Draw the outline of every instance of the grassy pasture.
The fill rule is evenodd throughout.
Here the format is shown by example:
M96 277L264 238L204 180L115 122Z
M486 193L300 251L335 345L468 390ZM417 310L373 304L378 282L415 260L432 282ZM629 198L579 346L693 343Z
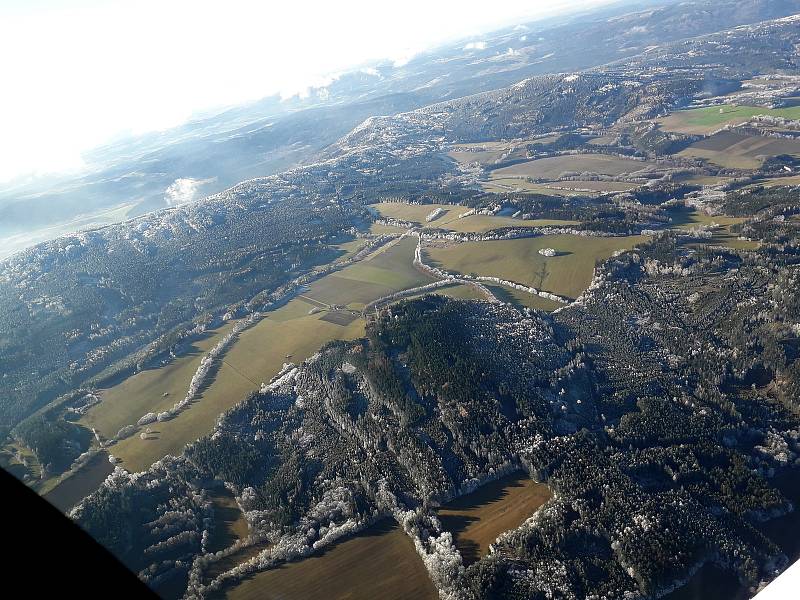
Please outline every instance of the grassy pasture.
M179 454L185 445L210 432L219 414L232 407L278 372L286 361L298 363L309 357L327 342L338 339L356 339L364 334L364 320L334 318L325 311L314 314L308 314L318 303L363 305L388 293L428 283L433 280L415 269L411 263L417 238L406 238L365 260L314 282L303 294L271 313L255 325L242 333L221 362L216 375L197 401L171 420L151 425L152 433L144 441L137 435L118 442L109 451L122 460L123 466L132 471L142 470L167 454ZM233 325L228 324L196 343L190 353L163 367L136 374L103 393L103 402L91 410L83 419L83 425L96 427L107 437L113 437L122 426L136 422L144 413L165 410L183 397L202 357Z
M319 554L252 575L233 587L222 591L224 596L233 600L346 600L367 599L396 600L411 598L423 600L435 600L438 595L409 537L387 519L360 534L337 543Z
M582 191L587 190L590 192L623 192L632 190L640 187L640 184L624 182L606 181L586 181L576 180L574 181L561 181L556 183L545 185L549 189L560 189L576 191Z
M510 177L501 177L492 175L488 181L481 182L481 187L485 192L500 193L512 192L519 193L542 194L552 196L560 196L564 197L575 196L597 195L573 190L550 187L546 184L529 182L522 178Z
M85 497L100 487L103 482L113 471L114 467L108 460L107 452L101 451L75 472L46 493L43 497L61 511L65 513Z
M530 140L519 140L511 142L505 141L495 141L458 144L447 155L462 164L471 164L476 162L484 166L494 165L503 160L525 158L527 145L535 143L546 144L558 140L561 136L558 134Z
M677 111L657 121L664 130L690 134L708 134L726 125L738 125L744 123L754 116L759 115L775 116L790 119L800 119L800 106L776 109L771 109L759 107L726 105L699 108Z
M552 496L547 485L536 483L525 474L517 473L487 484L472 493L454 500L447 504L437 512L444 528L453 533L455 543L459 550L466 565L476 562L489 551L489 546L501 533L516 528L532 515L545 502Z
M800 176L790 176L788 177L781 177L769 179L762 181L758 182L759 185L763 185L765 187L797 186L800 185Z
M668 213L672 221L672 227L679 229L689 229L701 225L709 225L716 224L727 228L730 225L744 222L746 218L738 217L731 217L723 215L708 215L692 208L680 207L669 209Z
M401 233L405 231L405 229L389 225L385 225L376 223L372 223L370 226L370 233L377 235L389 235L394 234Z
M417 241L415 237L406 237L390 247L376 253L366 259L311 284L304 295L327 304L347 305L358 310L371 301L394 292L430 283L433 279L414 268L412 263Z
M280 371L285 362L300 362L308 358L327 342L338 339L356 339L364 334L364 322L360 318L345 326L321 320L325 313L287 318L286 312L291 315L304 311L308 304L301 300L295 299L242 333L237 341L226 354L217 375L198 400L172 420L150 425L154 432L145 441L136 435L119 442L109 450L113 455L123 460L123 466L132 471L142 470L167 454L180 454L186 444L211 431L219 414L231 408ZM303 310L299 312L294 303L303 302Z
M414 205L397 202L384 202L371 205L371 208L378 211L383 217L392 218L422 224L426 224L425 218L437 208L441 208L445 212L429 225L434 226L438 223L459 215L469 209L460 205L437 204Z
M544 219L525 221L508 217L485 215L473 215L462 218L457 217L470 209L462 206L444 205L428 205L424 206L404 205L396 203L383 203L372 206L384 216L390 216L420 223L432 228L437 228L467 233L472 232L480 233L503 227L534 227L552 225L556 226L577 224L573 221L549 220ZM446 208L447 213L429 224L425 224L425 217L437 207ZM395 215L405 215L400 217Z
M689 208L674 208L669 211L674 229L687 230L700 225L720 225L719 229L715 231L710 241L689 242L693 247L708 244L742 250L754 250L759 247L759 243L738 239L738 235L731 233L729 226L744 222L745 218L720 215L711 216Z
M515 219L508 217L484 215L473 215L459 219L457 218L445 222L439 225L441 228L458 232L469 233L481 233L500 228L507 227L530 227L553 226L568 226L577 224L577 221L543 219L527 220Z
M484 190L488 192L522 192L564 196L587 195L593 196L600 193L629 191L641 186L635 183L606 181L562 181L550 183L532 183L520 178L491 175L489 180L481 184Z
M104 437L111 438L124 426L135 422L144 414L168 409L185 396L190 382L200 363L203 356L234 326L231 322L209 333L202 339L194 343L189 351L166 365L159 368L148 369L129 377L120 383L101 392L102 402L89 410L80 420L81 425L97 428Z
M631 248L647 239L643 236L632 236L611 238L568 235L550 235L521 239L461 243L441 248L428 248L427 253L432 262L452 272L500 277L572 298L577 297L590 283L596 261L608 259L616 250ZM539 250L553 247L559 254L554 257L546 257L539 254Z
M800 155L800 141L759 136L745 135L730 131L724 131L699 141L679 153L680 156L702 158L724 167L743 169L757 169L766 157L783 154Z
M646 161L639 161L623 158L598 154L574 154L533 160L494 170L491 175L498 178L511 177L556 180L565 172L590 172L612 176L635 172L653 165L653 163Z
M486 285L490 290L501 301L513 304L518 307L525 307L550 312L565 305L539 296L536 296L504 286L496 285Z
M209 552L217 552L227 548L240 539L246 538L249 534L249 527L232 493L225 488L218 488L210 492L209 496L214 506L215 520L216 526L209 540Z

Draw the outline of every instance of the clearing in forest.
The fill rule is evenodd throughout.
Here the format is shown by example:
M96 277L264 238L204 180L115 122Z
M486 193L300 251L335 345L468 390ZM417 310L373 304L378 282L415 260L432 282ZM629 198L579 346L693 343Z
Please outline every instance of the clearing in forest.
M338 600L362 598L379 598L383 600L398 600L412 598L423 600L436 600L438 594L411 540L399 527L387 519L359 534L337 543L314 556L254 574L223 592L225 597L234 600L282 600L286 599L321 600Z
M474 563L489 552L489 545L494 542L501 533L516 528L532 515L545 502L552 496L547 485L534 482L527 474L516 473L482 486L474 492L456 499L443 506L438 512L443 528L453 533L455 543L459 550L466 565Z

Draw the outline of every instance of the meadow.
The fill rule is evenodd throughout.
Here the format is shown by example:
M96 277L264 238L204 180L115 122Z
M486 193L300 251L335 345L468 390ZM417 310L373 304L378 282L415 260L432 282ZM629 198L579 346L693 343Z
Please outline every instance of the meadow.
M742 134L731 131L723 131L693 144L677 155L687 157L702 158L724 167L739 169L757 169L766 157L783 154L800 155L800 141Z
M336 305L344 305L357 310L363 309L366 304L381 297L400 290L412 288L431 283L434 279L413 267L413 257L417 242L417 237L407 236L389 247L384 247L366 259L310 284L304 295L325 304Z
M311 305L301 299L296 298L243 332L224 357L217 374L198 399L173 419L152 425L152 433L144 440L135 435L119 442L109 449L111 453L122 460L122 464L127 470L136 471L144 469L167 454L180 454L185 445L211 432L219 414L231 408L278 373L286 362L300 363L319 350L327 342L339 339L356 339L364 334L364 321L359 318L345 327L322 320L324 312L308 315Z
M527 220L515 219L507 216L475 214L461 218L458 216L470 210L466 207L451 205L439 205L435 204L420 206L395 203L380 203L372 206L382 215L388 217L400 214L406 215L402 217L394 217L423 224L430 228L436 228L465 233L481 233L495 229L506 227L526 227L563 226L576 225L576 221L541 219ZM425 218L433 209L442 207L448 210L445 214L429 224L425 223ZM397 208L404 205L405 209Z
M465 565L470 565L489 553L489 544L494 542L501 533L516 528L532 515L545 502L552 496L547 485L534 482L527 474L516 473L484 485L474 492L451 501L437 511L444 529L453 533L455 543L462 555Z
M219 414L231 408L278 373L286 362L301 363L330 341L356 339L364 335L365 321L352 315L343 320L343 311L326 311L326 305L343 303L360 310L368 302L388 294L434 281L411 265L417 238L408 237L377 251L365 260L319 279L285 305L271 312L259 322L243 332L224 356L214 377L198 399L171 420L152 424L150 434L143 440L137 434L118 442L108 450L130 471L143 470L167 454L180 455L185 445L210 432ZM95 427L107 438L114 437L119 429L138 420L143 414L165 410L184 397L202 356L233 326L229 323L194 344L190 352L159 368L146 370L130 377L102 393L103 402L89 411L81 421L85 426Z
M611 257L615 251L630 249L648 238L641 236L613 237L590 237L571 235L549 235L530 238L462 243L439 248L426 248L429 260L436 265L453 272L486 276L495 276L571 298L577 297L590 283L596 262ZM552 258L539 255L539 249L554 248L558 254Z
M555 180L559 178L566 172L589 172L611 176L618 176L624 173L632 173L650 167L654 163L598 154L572 154L528 161L492 171L492 176L500 178L509 177L529 178L547 180Z
M672 228L680 230L687 230L702 225L709 226L716 225L720 227L713 232L713 236L710 241L698 242L689 242L693 247L705 244L728 247L741 250L753 250L759 248L759 243L738 239L738 235L731 232L730 226L744 222L746 219L739 217L733 217L722 215L709 215L690 208L672 208L669 212L672 222Z
M760 107L727 105L723 106L714 106L677 111L657 121L665 131L671 131L689 134L709 134L725 125L739 125L758 115L774 116L790 119L800 119L800 106L775 109L771 109Z
M82 425L96 429L107 439L113 438L122 427L135 422L144 414L168 409L185 396L191 380L198 367L203 356L227 334L233 326L232 322L208 332L200 339L194 342L189 349L167 365L144 370L107 389L100 391L102 402L89 410L79 421Z
M422 224L426 224L426 217L438 208L444 210L443 214L434 221L430 223L430 226L435 226L441 221L445 221L469 210L467 207L455 205L441 204L426 204L420 205L408 204L400 202L382 202L371 205L370 208L375 210L385 217Z
M100 487L107 476L113 472L114 466L109 462L107 452L100 451L78 470L59 483L49 491L42 496L60 510L65 513L78 503L83 498Z
M223 590L224 597L234 600L334 600L378 598L382 600L400 600L410 598L425 600L436 600L438 594L413 546L411 539L396 525L387 519L357 535L337 543L314 556L254 574L233 587Z

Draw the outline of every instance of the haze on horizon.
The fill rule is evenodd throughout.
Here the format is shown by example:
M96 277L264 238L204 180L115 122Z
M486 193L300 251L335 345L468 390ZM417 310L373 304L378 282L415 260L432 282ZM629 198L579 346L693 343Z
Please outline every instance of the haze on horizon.
M0 151L0 182L79 169L82 165L82 153L115 137L172 128L199 114L277 94L288 97L330 82L334 74L385 59L401 65L419 53L455 39L470 38L500 27L610 2L606 0L503 1L489 4L475 0L431 2L407 0L400 11L366 0L354 0L346 3L296 2L273 6L250 0L231 0L223 5L207 0L144 0L134 3L111 0L9 0L0 7L0 52L7 58L0 67L5 94L0 95L0 127L4 133Z

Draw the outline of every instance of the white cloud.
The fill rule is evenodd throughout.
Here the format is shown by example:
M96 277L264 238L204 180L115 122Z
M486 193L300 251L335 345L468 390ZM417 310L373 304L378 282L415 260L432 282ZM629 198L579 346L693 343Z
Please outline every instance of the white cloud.
M465 45L463 49L466 50L485 50L487 46L486 42L482 41L477 41L475 42L471 42Z
M200 189L204 184L214 182L215 178L200 180L189 178L178 178L166 188L164 197L168 206L175 206L196 200Z

